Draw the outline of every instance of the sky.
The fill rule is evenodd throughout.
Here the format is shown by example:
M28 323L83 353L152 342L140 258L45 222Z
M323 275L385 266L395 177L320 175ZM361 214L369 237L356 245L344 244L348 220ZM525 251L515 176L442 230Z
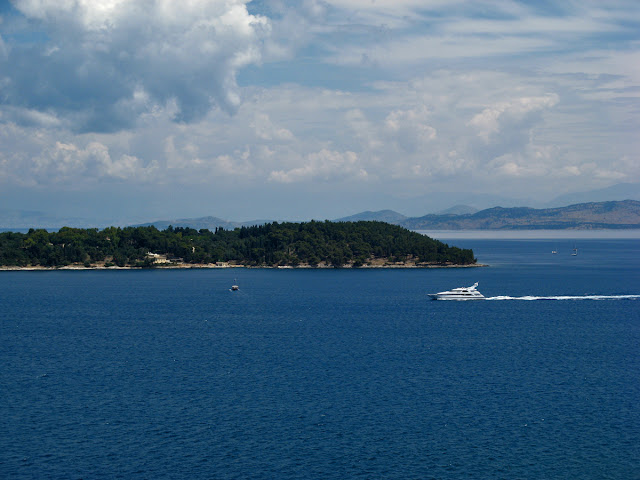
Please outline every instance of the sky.
M640 3L636 0L519 0L0 0L0 210L26 210L109 223L126 223L210 215L234 221L333 219L368 210L390 209L417 217L462 203L483 207L501 203L537 205L564 194L640 182Z

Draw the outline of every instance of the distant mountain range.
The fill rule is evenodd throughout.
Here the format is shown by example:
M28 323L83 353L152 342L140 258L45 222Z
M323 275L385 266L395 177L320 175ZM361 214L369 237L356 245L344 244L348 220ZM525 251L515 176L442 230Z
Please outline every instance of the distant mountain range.
M640 228L640 201L632 200L595 202L572 205L565 207L538 209L523 207L504 208L496 207L483 210L474 213L458 214L431 214L420 217L409 218L395 212L387 210L380 212L366 212L337 220L340 221L378 220L396 224L412 230L501 230L562 229L615 229ZM392 223L388 220L396 218Z
M640 200L640 184L622 183L606 188L582 192L560 195L550 202L546 203L543 207L558 207L583 203L614 201L620 201L628 199L635 200Z
M401 225L412 220L411 218L392 210L382 210L380 211L367 211L346 217L337 219L336 221L380 221L392 224ZM447 215L453 215L472 214L477 212L478 210L470 206L464 205L458 205L442 211L435 214L440 216Z
M509 198L491 194L439 193L430 193L419 199L413 199L412 209L417 204L424 205L424 211L430 214L419 217L409 217L393 210L368 211L337 219L342 221L375 220L403 226L412 229L434 229L438 230L483 229L620 228L640 228L636 205L640 199L640 183L622 183L601 189L562 195L549 202ZM136 220L65 217L60 217L39 211L0 209L0 230L26 231L30 228L43 228L54 231L64 226L80 228L104 228L111 225L118 226L132 225ZM212 216L195 218L164 219L143 223L146 219L140 218L134 226L145 226L154 225L161 230L170 226L214 230L219 226L227 229L273 222L269 219L240 222L227 220ZM445 209L449 204L455 206Z
M466 205L458 205L436 213L442 215L456 215L471 214L475 213L479 211L479 209Z
M384 205L402 213L410 208L414 215L418 214L463 213L461 212L447 212L453 205L470 207L476 211L498 206L509 207L554 208L583 203L611 201L634 200L640 200L640 183L621 183L605 188L560 195L550 200L545 198L537 197L516 197L504 196L498 191L491 193L477 193L460 191L446 192L428 192L419 197L401 200L395 199L393 208L388 204ZM416 206L422 206L420 210L416 211Z
M350 221L380 221L396 225L400 225L409 218L392 210L382 210L380 211L367 211L350 216L337 219L336 221L341 221L345 222Z
M67 217L54 217L43 212L35 211L0 209L0 229L5 230L15 230L13 231L27 230L30 228L53 228L58 229L63 226L91 228L97 225L89 224L86 219Z
M439 214L431 214L419 217L408 217L392 210L367 211L334 220L337 221L380 221L405 227L411 230L507 230L556 229L617 229L640 228L640 201L633 200L596 202L572 205L564 207L539 209L524 207L515 207L509 208L497 207L476 211L470 206L457 206ZM243 226L260 225L272 220L256 220L248 222L233 222L210 216L198 218L157 221L134 226L155 226L162 231L170 225L174 227L189 227L197 230L204 229L214 230L218 228L232 229Z

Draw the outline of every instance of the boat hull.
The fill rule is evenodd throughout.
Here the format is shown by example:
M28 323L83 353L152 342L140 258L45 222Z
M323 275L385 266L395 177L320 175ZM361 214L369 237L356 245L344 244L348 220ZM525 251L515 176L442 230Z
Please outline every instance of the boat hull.
M483 296L472 296L441 296L437 294L431 294L429 295L432 300L451 301L466 301L479 300L483 300L486 298Z

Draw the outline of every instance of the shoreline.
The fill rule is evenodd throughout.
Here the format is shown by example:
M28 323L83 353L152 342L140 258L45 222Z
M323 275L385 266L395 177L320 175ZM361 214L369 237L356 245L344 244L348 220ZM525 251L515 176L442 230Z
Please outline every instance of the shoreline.
M441 241L447 241L464 239L475 240L527 240L531 239L538 240L562 240L566 239L573 240L604 239L640 239L640 228L632 228L630 229L585 229L581 230L571 229L545 229L483 230L479 229L473 230L442 230L420 229L415 230L416 232Z
M180 270L203 269L231 269L235 268L264 269L293 270L300 269L306 270L315 269L434 269L447 268L474 268L487 267L490 265L484 264L456 265L417 265L413 264L397 265L364 265L357 267L349 265L338 267L327 265L309 266L311 265L287 266L260 266L232 265L222 266L210 264L178 264L178 265L151 267L143 267L127 266L123 267L113 266L108 267L102 266L93 266L87 267L80 265L72 265L57 267L30 266L26 267L12 266L0 266L0 272L5 271L106 271L133 270Z

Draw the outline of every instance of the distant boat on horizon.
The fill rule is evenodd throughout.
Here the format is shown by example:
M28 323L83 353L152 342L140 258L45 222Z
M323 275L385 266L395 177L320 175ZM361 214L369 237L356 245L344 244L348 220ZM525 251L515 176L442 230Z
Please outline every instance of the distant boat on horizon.
M575 256L577 256L578 252L578 250L576 246L574 244L573 253L570 255Z
M233 291L238 291L239 289L239 287L237 283L237 279L234 279L235 283L231 286L230 290Z

